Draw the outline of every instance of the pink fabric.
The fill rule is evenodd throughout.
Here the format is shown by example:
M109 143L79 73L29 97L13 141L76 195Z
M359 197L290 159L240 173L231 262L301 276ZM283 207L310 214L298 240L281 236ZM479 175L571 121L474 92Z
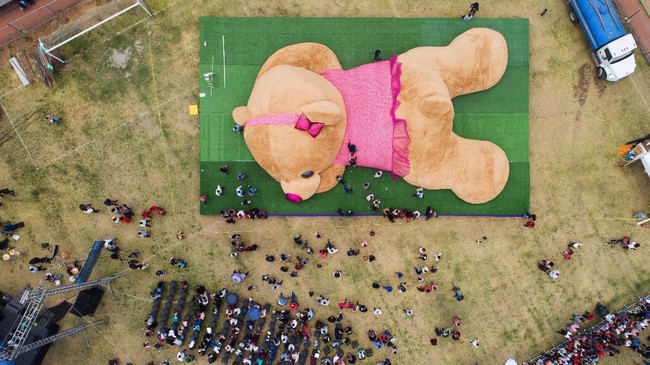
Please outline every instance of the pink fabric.
M286 114L277 114L265 116L261 116L250 119L246 124L246 126L261 125L294 125L298 122L301 115L299 114L290 113Z
M298 121L296 122L294 127L297 129L305 131L306 130L308 130L311 124L310 120L306 117L306 116L302 115L298 118Z
M396 177L403 177L411 171L408 156L408 149L410 142L406 120L396 118L395 113L399 106L398 96L401 90L401 64L397 60L397 56L393 56L390 60L363 65L349 70L327 70L321 74L337 88L343 97L347 113L347 124L344 138L335 161L338 164L349 165L350 154L347 148L348 142L357 146L356 165L389 171ZM312 137L316 137L323 127L322 123L312 122L305 115L289 113L256 117L247 122L246 126L261 125L287 125L308 132Z
M311 136L315 138L319 134L325 124L317 122L311 122L303 113L299 118L294 127L296 129L308 132Z
M317 122L312 122L303 114L293 114L280 114L264 116L253 118L246 123L247 126L260 125L285 125L289 126L293 125L295 129L306 131L315 138L320 132L325 124Z
M395 118L395 111L399 105L397 97L401 89L400 77L401 73L401 65L395 56L388 61L378 62L364 65L348 70L328 70L322 73L340 92L343 97L347 112L347 125L344 139L335 160L337 164L349 165L348 161L351 155L347 148L348 142L357 146L356 165L389 171L395 176L404 176L409 173L408 146L410 141L405 120Z
M391 73L391 86L393 101L390 113L393 123L393 145L392 143L393 154L392 158L393 166L391 171L394 177L402 177L406 175L410 172L410 164L408 154L410 141L410 137L408 133L407 121L396 117L395 113L400 104L398 97L401 90L401 63L397 62L397 56L390 57Z

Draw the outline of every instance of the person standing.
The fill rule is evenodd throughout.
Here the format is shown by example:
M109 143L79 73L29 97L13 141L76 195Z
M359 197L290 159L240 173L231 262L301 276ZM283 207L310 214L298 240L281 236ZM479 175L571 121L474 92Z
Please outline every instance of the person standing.
M204 195L200 196L198 200L203 204L206 205L208 204L207 199L207 195Z
M473 17L478 10L479 10L479 3L477 2L475 2L470 5L470 10L469 12Z
M466 22L470 22L473 18L475 14L479 9L479 3L477 2L475 2L470 5L470 9L468 13L462 17Z

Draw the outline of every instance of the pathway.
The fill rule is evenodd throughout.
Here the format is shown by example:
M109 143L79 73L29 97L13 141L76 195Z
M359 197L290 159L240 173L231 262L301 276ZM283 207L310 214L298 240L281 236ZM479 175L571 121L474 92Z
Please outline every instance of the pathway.
M628 24L634 36L642 54L649 63L650 61L650 0L614 0L623 18Z
M33 29L53 19L61 13L67 10L81 2L81 0L59 0L39 1L37 0L36 5L29 7L26 11L21 11L17 1L12 1L12 3L0 7L0 47L4 46L14 40L24 35Z

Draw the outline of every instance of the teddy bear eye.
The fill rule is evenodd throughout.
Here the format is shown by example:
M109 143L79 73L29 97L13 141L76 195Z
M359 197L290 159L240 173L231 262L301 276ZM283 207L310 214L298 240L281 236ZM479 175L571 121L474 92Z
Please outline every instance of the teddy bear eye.
M310 178L314 174L312 170L310 170L303 172L301 175L301 177L306 178Z

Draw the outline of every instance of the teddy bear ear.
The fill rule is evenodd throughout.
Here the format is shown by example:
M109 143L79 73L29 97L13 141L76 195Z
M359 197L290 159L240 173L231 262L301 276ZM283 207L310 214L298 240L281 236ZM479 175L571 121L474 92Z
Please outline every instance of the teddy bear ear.
M321 44L308 42L309 43L300 43L287 46L280 49L273 53L264 64L258 74L257 78L272 68L279 65L287 65L304 68L319 74L327 70L334 69L340 69L342 68L334 52L326 46Z
M235 108L232 113L233 118L236 123L241 126L244 126L252 117L252 113L251 115L250 111L247 106L242 106Z
M304 114L312 121L322 123L325 125L331 125L339 123L345 112L336 104L330 101L317 101L305 105L300 108L300 112Z

